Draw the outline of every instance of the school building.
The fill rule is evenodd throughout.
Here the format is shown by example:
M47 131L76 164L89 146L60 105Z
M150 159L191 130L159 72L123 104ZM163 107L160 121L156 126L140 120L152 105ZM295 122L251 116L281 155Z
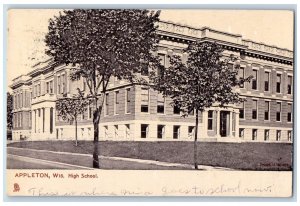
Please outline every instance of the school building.
M246 77L253 74L254 78L237 89L246 101L238 105L229 105L226 109L215 106L208 109L200 114L199 127L199 141L206 141L241 142L245 141L272 142L293 142L293 51L242 38L242 35L215 30L209 27L195 28L170 22L160 21L158 32L161 39L157 53L164 65L168 66L169 62L166 56L176 54L186 59L187 55L181 51L192 41L215 41L224 46L224 57L233 54L241 58L240 77ZM190 141L194 140L195 122L195 116L192 112L186 119L182 117L179 109L170 105L171 99L165 98L156 91L148 88L112 78L109 84L108 91L105 95L105 100L100 125L100 140L137 141ZM71 96L77 92L77 88L83 91L89 91L83 78L77 81L71 81L69 77L71 70L71 66L58 65L48 60L36 64L29 73L15 78L11 87L13 91L13 140L22 140L26 141L39 140L56 140L75 139L75 126L62 120L57 114L55 107L56 99L66 96ZM93 140L93 129L92 118L93 106L91 105L78 121L78 140ZM147 78L148 71L139 74Z

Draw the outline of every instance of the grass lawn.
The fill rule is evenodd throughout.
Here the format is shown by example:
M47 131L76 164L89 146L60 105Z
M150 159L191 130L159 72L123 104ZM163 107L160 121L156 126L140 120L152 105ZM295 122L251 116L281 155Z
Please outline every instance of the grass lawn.
M292 144L286 143L228 143L206 142L198 142L198 163L202 165L216 166L242 170L292 170ZM176 163L193 164L193 142L131 142L103 141L99 142L100 155L106 156L125 157ZM92 154L93 150L93 142L89 141L80 141L78 146L76 147L74 141L43 141L25 142L17 142L9 144L9 146L44 150L46 150Z

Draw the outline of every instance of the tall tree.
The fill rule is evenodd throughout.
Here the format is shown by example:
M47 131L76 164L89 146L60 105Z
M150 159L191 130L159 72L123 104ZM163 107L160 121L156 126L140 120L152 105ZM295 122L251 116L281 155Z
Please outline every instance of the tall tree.
M8 91L7 94L7 129L11 130L13 125L13 116L12 112L13 108L13 97Z
M72 98L66 98L68 97L61 98L56 101L56 109L58 112L58 116L62 118L65 121L69 121L72 125L74 121L75 123L75 144L77 147L78 143L77 124L78 119L79 115L81 115L87 110L87 106L92 102L90 100L84 97L83 93L79 90L78 94L74 94Z
M45 41L48 48L45 53L53 57L54 61L61 64L72 64L73 67L71 76L74 81L80 77L85 78L88 88L88 93L85 95L93 99L96 107L93 113L94 137L93 168L99 168L99 161L98 157L99 153L98 143L99 139L99 125L104 99L104 95L107 90L108 84L112 76L132 82L142 82L142 79L137 75L144 67L153 68L160 64L158 57L153 54L157 49L159 38L156 32L157 26L156 24L159 20L159 12L144 10L88 10L76 9L74 10L67 10L58 16L49 21L49 29Z
M151 77L154 89L155 89L163 93L163 95L171 97L173 101L172 104L177 107L179 107L182 112L184 117L188 115L190 111L195 111L195 126L194 149L194 163L195 169L198 169L197 152L198 124L199 112L203 112L205 108L210 108L213 104L217 104L222 108L231 103L237 103L245 101L239 97L239 93L235 91L234 87L241 85L246 81L250 81L251 77L246 78L246 79L238 77L238 71L240 67L238 58L231 55L228 58L224 57L222 46L216 43L206 42L192 42L183 52L187 52L188 58L185 63L178 55L170 56L170 67L166 68L161 68L160 75L152 73Z

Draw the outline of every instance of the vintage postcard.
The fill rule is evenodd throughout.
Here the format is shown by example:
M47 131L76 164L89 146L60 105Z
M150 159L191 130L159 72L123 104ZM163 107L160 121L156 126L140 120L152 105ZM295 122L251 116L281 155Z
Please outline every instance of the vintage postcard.
M126 9L10 9L7 13L7 86L6 193L10 196L200 196L265 197L291 197L293 193L293 126L294 66L294 12L290 10L224 10Z

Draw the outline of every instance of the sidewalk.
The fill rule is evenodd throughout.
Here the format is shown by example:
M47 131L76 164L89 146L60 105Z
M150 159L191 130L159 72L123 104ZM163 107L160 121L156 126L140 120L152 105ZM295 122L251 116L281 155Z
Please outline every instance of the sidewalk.
M172 170L176 169L177 170L192 170L194 165L187 164L173 163L150 160L139 159L119 157L98 156L101 161L101 169L149 169L168 170L168 169ZM22 148L12 147L7 147L7 153L9 154L45 160L60 162L76 166L88 167L92 168L91 162L91 154L74 153L53 151ZM208 171L215 170L233 170L233 169L221 167L216 167L201 165L199 165L199 170L204 170Z

